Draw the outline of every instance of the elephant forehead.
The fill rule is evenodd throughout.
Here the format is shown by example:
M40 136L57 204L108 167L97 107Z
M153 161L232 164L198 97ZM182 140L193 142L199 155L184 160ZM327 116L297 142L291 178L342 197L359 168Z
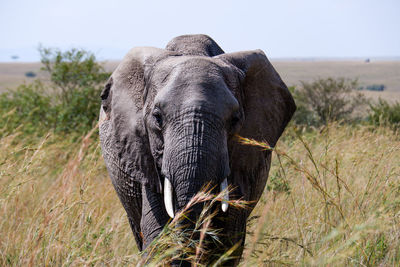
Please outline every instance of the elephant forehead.
M173 56L165 59L156 64L151 74L152 81L158 83L162 83L166 81L172 79L176 81L178 80L185 83L192 83L197 80L202 82L207 79L217 79L223 76L222 70L218 64L212 58L200 56Z
M225 117L224 111L227 110L237 109L239 104L226 83L225 74L218 64L214 62L210 59L205 57L181 57L166 60L156 68L154 70L152 79L152 83L156 88L157 94L155 98L154 103L165 110L171 109L171 112L184 109L190 107L195 107L204 106L213 109L223 117Z

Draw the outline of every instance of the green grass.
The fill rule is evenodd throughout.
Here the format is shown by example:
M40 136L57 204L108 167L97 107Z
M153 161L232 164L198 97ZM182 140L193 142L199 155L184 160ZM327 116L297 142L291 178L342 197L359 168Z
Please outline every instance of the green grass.
M333 124L318 130L304 133L290 127L275 150L268 186L249 220L246 246L240 266L399 266L400 256L400 141L396 133L386 128L355 127ZM111 184L102 160L96 129L84 137L49 133L46 137L33 139L18 138L18 131L2 137L0 144L0 266L120 266L135 265L141 260L124 211ZM152 256L148 262L152 267L166 263L186 246L176 247L170 245L183 238L178 235L172 224L151 248ZM186 238L181 245L190 244L194 252L193 261L199 263L196 250L200 251L202 242L194 242ZM203 222L198 223L198 231L207 230L208 216L204 216ZM202 199L212 199L206 193Z

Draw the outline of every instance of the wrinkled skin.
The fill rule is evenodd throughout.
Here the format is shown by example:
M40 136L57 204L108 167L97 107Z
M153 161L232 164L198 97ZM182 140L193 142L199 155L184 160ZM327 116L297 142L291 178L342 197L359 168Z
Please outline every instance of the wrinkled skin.
M181 210L197 192L207 183L218 186L226 176L230 187L235 188L229 195L230 199L242 199L253 203L250 209L238 209L230 206L226 212L219 211L214 224L222 228L221 236L226 249L237 243L243 244L235 252L239 259L242 252L245 236L246 220L260 197L266 184L271 160L271 153L254 147L241 145L234 138L234 134L265 141L274 146L295 111L295 104L286 86L261 50L225 54L221 48L209 37L204 35L187 35L174 38L165 49L145 47L132 49L111 76L102 93L102 105L100 113L100 137L103 154L112 182L125 209L139 249L144 250L160 232L169 218L164 204L163 189L166 177L171 183L174 197L174 212ZM190 215L196 217L200 210L195 208ZM238 263L237 259L227 265L234 265Z

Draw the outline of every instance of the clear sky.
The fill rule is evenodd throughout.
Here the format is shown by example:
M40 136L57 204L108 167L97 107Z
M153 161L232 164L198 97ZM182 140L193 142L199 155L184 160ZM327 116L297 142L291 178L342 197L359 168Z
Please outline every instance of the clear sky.
M400 0L298 0L261 1L210 0L187 1L170 0L160 1L144 0L140 1L114 0L0 0L0 61L12 61L11 55L19 55L18 61L35 61L40 59L37 50L39 45L68 49L73 47L84 48L94 52L99 59L120 59L132 46L149 46L164 47L169 40L178 35L192 33L204 33L210 35L227 52L262 48L270 58L319 57L400 57Z

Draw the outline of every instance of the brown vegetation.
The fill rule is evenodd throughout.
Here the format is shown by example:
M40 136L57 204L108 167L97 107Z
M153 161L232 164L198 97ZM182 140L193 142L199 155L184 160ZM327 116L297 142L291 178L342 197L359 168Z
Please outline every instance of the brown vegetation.
M371 129L366 126L354 127L333 124L326 127L319 132L299 134L296 129L290 129L275 150L269 185L252 215L249 225L245 253L241 266L286 265L331 265L394 266L400 261L400 140L391 130L385 128ZM106 172L100 153L95 131L90 133L78 143L50 134L35 143L17 141L17 133L2 138L0 145L0 198L1 206L0 235L0 265L27 266L101 265L120 266L136 264L140 259L123 209L119 202ZM176 251L171 245L171 232L167 232L169 237L161 236L153 248L156 256L150 263L155 266L167 261Z

